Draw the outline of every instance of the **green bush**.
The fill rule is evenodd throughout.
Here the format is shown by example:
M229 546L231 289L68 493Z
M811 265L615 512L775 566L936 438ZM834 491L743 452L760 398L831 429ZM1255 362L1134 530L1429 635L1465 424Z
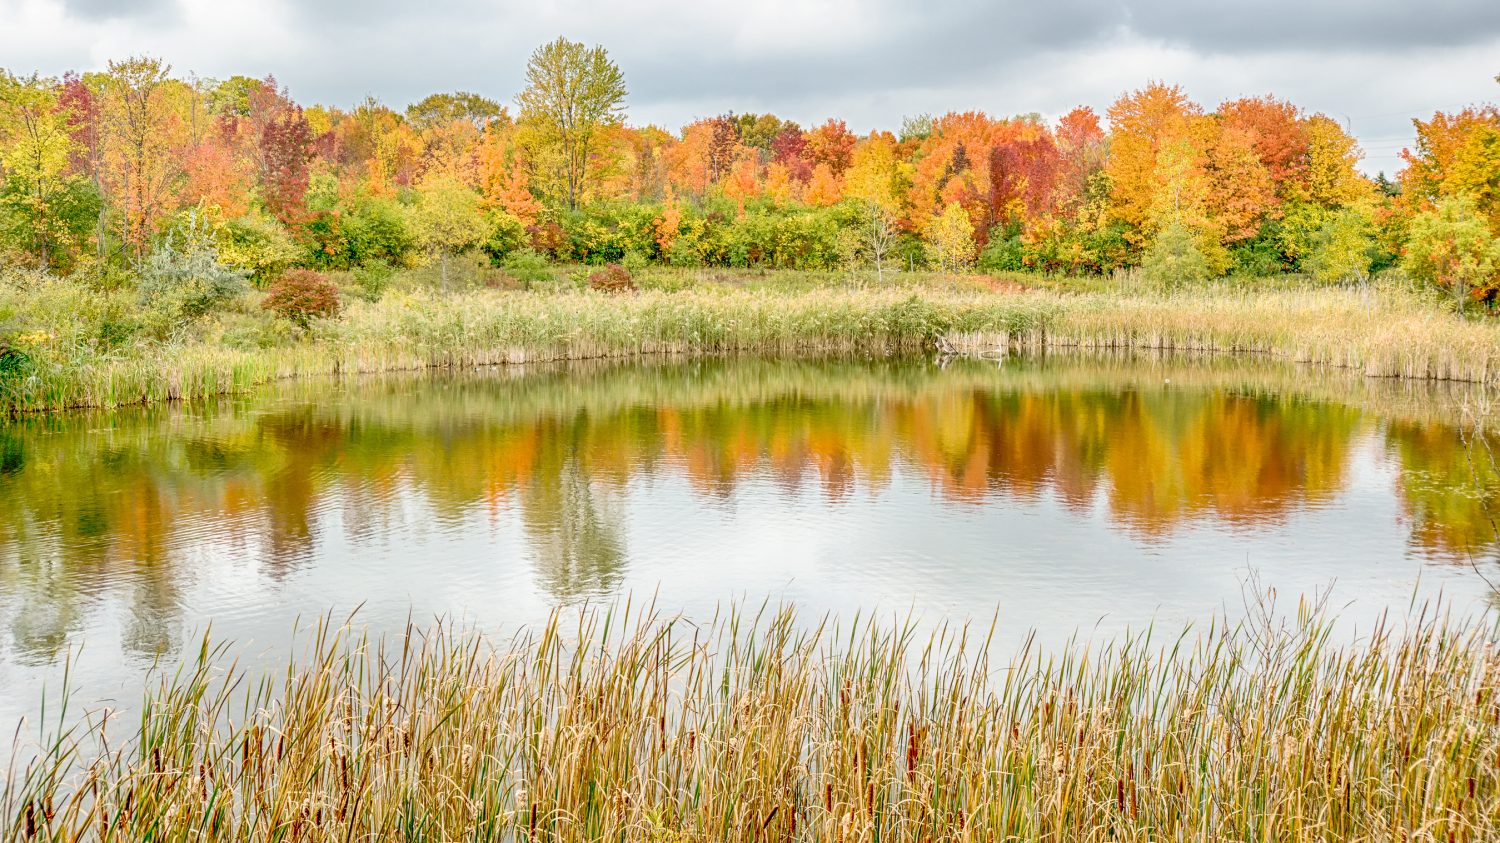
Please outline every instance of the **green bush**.
M249 271L227 267L219 261L215 241L205 227L196 220L189 220L188 224L169 233L156 247L143 265L137 287L142 305L146 311L146 323L156 337L163 338L180 331L184 326L246 293Z
M545 257L532 249L526 248L512 252L502 263L504 270L519 282L524 289L531 289L535 286L552 280L553 274L551 266Z
M1150 283L1166 288L1207 280L1211 274L1208 262L1192 231L1180 223L1172 223L1163 228L1157 235L1145 255L1141 267L1142 277Z
M376 302L381 298L390 285L396 269L384 261L374 260L356 267L349 274L353 282L354 294L365 301Z
M219 260L227 266L248 271L250 280L256 287L264 287L286 269L296 263L303 257L289 233L277 221L261 216L247 216L228 221L220 226L216 236Z

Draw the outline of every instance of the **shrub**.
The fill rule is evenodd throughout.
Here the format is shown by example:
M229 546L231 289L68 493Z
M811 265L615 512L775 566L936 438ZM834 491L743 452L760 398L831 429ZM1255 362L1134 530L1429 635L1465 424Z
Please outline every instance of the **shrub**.
M340 303L337 286L320 272L303 269L294 269L283 274L271 287L262 307L302 327L306 327L314 318L331 318L337 316L340 310Z
M282 226L274 220L258 216L246 216L223 223L217 233L217 247L219 259L228 266L249 271L252 284L263 287L302 256L296 244Z
M0 382L20 377L29 367L30 359L27 354L4 338L0 338Z
M528 248L517 250L509 254L502 263L503 268L522 285L524 289L531 289L534 285L546 282L552 279L552 270L546 258L534 250Z
M147 321L159 337L170 334L214 309L236 299L246 291L249 271L227 267L219 261L215 241L208 228L191 217L186 226L167 235L145 262L138 284L141 302L149 311Z
M1471 298L1492 298L1500 284L1500 239L1493 235L1477 212L1473 200L1464 196L1445 199L1435 208L1418 215L1411 220L1404 267L1414 279L1448 290L1460 304Z
M627 269L619 264L609 264L604 268L589 275L587 280L590 289L611 293L633 291L635 287L631 274Z
M1368 278L1374 255L1375 247L1373 222L1368 214L1357 208L1346 208L1332 215L1319 231L1314 240L1313 249L1304 266L1318 281L1326 283L1361 282Z
M1189 282L1200 282L1209 278L1211 273L1208 262L1191 230L1179 223L1172 223L1161 230L1146 252L1141 268L1141 274L1149 282L1162 287L1170 287Z
M395 272L394 267L383 261L375 260L354 268L351 272L355 293L358 297L370 302L378 301L389 286Z

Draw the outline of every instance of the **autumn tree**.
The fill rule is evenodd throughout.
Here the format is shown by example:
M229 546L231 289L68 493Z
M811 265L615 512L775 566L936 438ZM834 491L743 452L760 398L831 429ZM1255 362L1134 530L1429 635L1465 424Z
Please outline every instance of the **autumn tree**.
M536 162L548 166L562 187L560 191L569 208L576 208L587 192L590 157L597 153L606 128L621 124L626 90L623 75L602 46L589 47L560 38L535 50L527 64L526 88L518 97L521 122L528 128Z
M740 144L737 124L732 115L722 115L708 121L709 130L705 152L705 159L709 183L717 183L728 175L736 160Z
M439 262L441 284L446 290L449 280L449 264L452 256L469 250L479 245L490 231L481 207L479 194L451 178L439 178L419 186L417 202L410 212L410 227L419 244Z
M1257 157L1265 168L1273 184L1279 189L1284 185L1300 178L1307 165L1308 141L1300 112L1294 105L1268 96L1227 101L1219 106L1216 112L1226 130L1232 129L1248 134Z
M493 100L471 92L459 91L451 93L433 93L406 108L406 117L409 123L420 132L463 121L479 131L496 122L503 123L508 119L508 113L504 106Z
M1163 205L1180 206L1183 190L1191 179L1196 151L1193 147L1192 122L1202 112L1179 87L1153 82L1143 89L1124 95L1109 108L1108 115L1111 126L1109 161L1107 167L1111 182L1114 215L1135 229L1137 240L1156 227ZM1160 169L1163 163L1173 164L1165 174ZM1165 152L1170 162L1162 161Z
M806 136L806 153L814 165L825 163L834 177L842 176L851 164L857 138L847 127L844 121L830 118L823 124L808 132Z
M1419 214L1411 220L1403 265L1414 278L1450 290L1460 304L1477 295L1493 295L1500 282L1500 238L1495 238L1479 215L1472 197L1461 195L1442 199L1434 209Z
M1053 210L1062 168L1062 156L1051 136L1041 135L1036 137L1009 139L995 146L990 153L990 189L989 203L993 216L991 223L1034 219Z
M1214 220L1225 241L1234 242L1246 240L1257 235L1264 220L1272 215L1277 201L1275 186L1270 172L1256 148L1256 136L1252 130L1210 119L1201 122L1201 142L1205 150L1205 173L1208 189L1206 196L1207 212Z
M169 97L169 66L156 59L140 57L110 62L102 81L102 112L105 137L102 180L110 200L116 204L121 215L121 239L140 258L159 224L172 209L175 184L181 173L181 161L178 150L182 122Z
M1057 203L1060 208L1072 210L1084 202L1091 179L1104 168L1107 156L1106 136L1101 128L1098 116L1091 108L1079 106L1060 118L1054 132L1055 141L1062 159L1057 180Z
M756 149L765 157L770 157L773 143L783 129L783 122L772 113L761 114L747 113L734 116L740 140L747 146Z
M300 221L304 212L304 197L308 188L313 138L312 129L301 108L291 101L284 90L278 90L274 78L267 78L261 90L252 99L253 126L257 128L254 148L262 199L268 211L284 223L291 225Z
M1417 212L1444 198L1462 195L1470 195L1478 213L1486 219L1492 233L1500 235L1500 162L1500 110L1493 106L1468 108L1453 114L1438 112L1429 121L1413 120L1417 135L1415 149L1403 150L1402 155L1406 165L1400 176L1402 200L1411 212Z
M800 182L806 182L812 177L813 163L807 151L807 139L800 127L795 122L787 121L773 141L771 147L773 163L781 165L785 170L789 179Z
M82 244L98 206L85 180L68 172L76 146L66 112L61 109L57 89L52 83L34 76L22 79L0 71L0 226L11 230L11 239L25 243L24 248L42 269L50 268L59 258L58 252Z
M974 259L974 228L967 212L957 202L948 204L940 215L926 227L926 240L932 261L942 270L948 272L959 272L969 267Z

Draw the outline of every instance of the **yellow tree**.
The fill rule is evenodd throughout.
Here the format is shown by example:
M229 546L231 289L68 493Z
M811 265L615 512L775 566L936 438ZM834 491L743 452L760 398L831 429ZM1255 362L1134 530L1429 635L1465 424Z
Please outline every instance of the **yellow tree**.
M590 158L598 153L605 129L623 123L623 102L627 92L623 75L602 46L589 47L560 38L537 49L530 58L526 73L527 85L518 98L521 122L527 129L526 140L536 153L533 160L549 167L559 195L570 208L576 207L586 194L590 172Z
M0 70L0 203L12 211L30 252L42 269L48 269L54 260L53 252L78 226L69 224L69 199L78 195L81 180L68 174L70 160L75 148L67 113L59 107L58 93L54 85L35 76L22 80Z
M1116 218L1133 227L1132 240L1143 243L1159 222L1163 205L1181 206L1186 182L1196 158L1192 124L1202 109L1189 100L1180 87L1154 82L1143 89L1124 95L1110 107L1108 114L1111 125L1109 155L1106 168L1111 180L1113 212ZM1160 173L1164 151L1168 151L1167 160L1174 170L1166 175Z
M452 175L437 175L421 184L417 191L418 200L409 213L411 227L420 244L439 261L441 282L445 290L448 284L450 257L478 246L488 233L488 224L482 211L480 195Z
M1304 129L1308 142L1304 200L1327 208L1345 207L1369 200L1373 190L1371 182L1359 172L1358 167L1362 154L1354 138L1348 135L1338 123L1325 115L1314 115L1304 120Z
M960 203L950 201L939 215L926 226L926 241L933 261L941 269L948 272L958 272L967 268L974 260L974 228L968 214Z

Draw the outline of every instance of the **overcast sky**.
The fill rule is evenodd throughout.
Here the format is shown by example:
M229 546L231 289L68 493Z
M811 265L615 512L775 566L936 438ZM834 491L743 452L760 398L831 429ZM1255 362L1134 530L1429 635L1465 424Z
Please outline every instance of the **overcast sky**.
M1500 0L1263 0L1220 9L1207 2L1052 0L1036 3L941 0L695 0L321 0L0 0L0 65L19 73L101 69L109 59L144 53L165 58L177 73L213 77L275 74L300 102L351 105L369 94L398 107L435 90L471 90L510 104L519 88L527 56L536 45L561 35L606 46L627 75L629 120L675 128L693 118L730 111L768 111L809 124L841 116L857 131L898 127L903 115L977 109L996 115L1036 112L1052 118L1081 103L1103 111L1118 94L1156 78L1179 83L1207 108L1226 98L1270 92L1349 124L1367 151L1366 170L1397 170L1397 152L1412 139L1410 117L1500 99Z

